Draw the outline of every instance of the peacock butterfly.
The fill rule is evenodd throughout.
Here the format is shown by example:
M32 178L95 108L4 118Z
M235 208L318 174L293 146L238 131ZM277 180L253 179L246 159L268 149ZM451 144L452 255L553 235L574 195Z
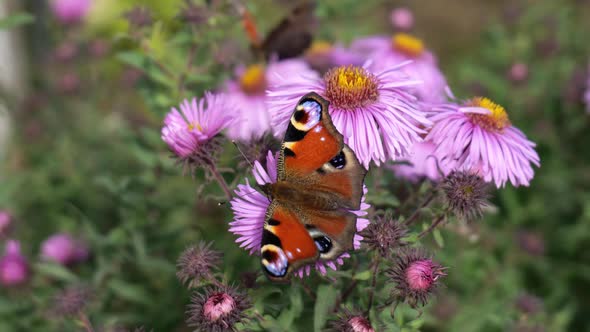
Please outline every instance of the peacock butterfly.
M308 93L300 99L291 117L281 148L277 168L277 181L260 186L271 201L266 213L261 246L261 259L263 270L270 279L276 281L287 280L292 272L304 265L320 260L330 260L353 248L353 239L356 228L356 215L350 211L359 209L363 192L363 182L367 171L360 163L354 152L343 142L343 137L334 126L328 111L329 102L315 93Z
M253 50L255 54L267 59L272 56L276 56L278 60L299 57L311 45L314 31L317 25L317 19L314 14L316 5L315 1L305 0L300 2L292 8L288 15L283 18L267 35L262 41L257 30L256 25L249 11L244 9L242 21Z

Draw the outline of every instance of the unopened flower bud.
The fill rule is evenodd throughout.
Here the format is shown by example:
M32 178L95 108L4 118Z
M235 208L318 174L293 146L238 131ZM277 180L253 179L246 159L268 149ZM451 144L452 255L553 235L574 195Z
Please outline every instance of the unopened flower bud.
M198 293L193 296L187 312L188 316L187 322L190 327L198 327L200 331L232 331L237 323L244 321L245 317L244 311L250 307L250 303L246 296L231 287L224 286L222 287L213 287L205 289L202 293Z
M425 253L421 250L412 248L404 251L399 255L394 266L387 271L386 275L396 282L396 287L394 293L395 296L406 301L413 307L421 306L426 304L429 296L437 288L439 279L446 275L442 266L435 262Z
M413 28L414 22L414 17L412 12L410 9L401 7L394 9L391 13L391 22L394 28L401 30L409 30Z
M41 254L42 258L51 261L53 261L62 265L69 265L84 261L88 258L88 248L84 243L68 234L64 233L60 233L51 236L44 241L41 246Z
M13 240L9 240L6 245L4 256L0 257L0 283L2 286L9 287L16 286L24 283L28 280L30 272L29 266L25 257L21 254L19 241Z

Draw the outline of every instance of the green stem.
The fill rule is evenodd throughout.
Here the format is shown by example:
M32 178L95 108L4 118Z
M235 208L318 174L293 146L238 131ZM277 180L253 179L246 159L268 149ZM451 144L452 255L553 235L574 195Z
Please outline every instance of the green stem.
M445 214L443 214L438 217L438 218L434 220L430 226L425 230L421 232L418 236L418 238L421 238L429 233L433 230L444 220L445 220Z

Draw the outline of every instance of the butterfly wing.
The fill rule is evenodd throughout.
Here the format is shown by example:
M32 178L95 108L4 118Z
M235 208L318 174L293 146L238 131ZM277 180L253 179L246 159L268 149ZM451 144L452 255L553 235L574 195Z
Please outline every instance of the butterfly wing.
M295 109L286 132L279 157L277 182L266 188L273 199L267 211L261 248L263 270L271 280L286 280L291 272L304 265L320 259L325 260L335 259L344 252L353 248L353 239L356 228L356 216L348 210L359 210L362 193L362 186L366 172L351 149L344 144L342 135L335 129L328 112L328 102L316 93L309 93L302 97Z
M261 250L262 264L263 270L270 279L275 280L285 280L292 271L305 264L316 260L319 256L319 252L310 234L305 227L300 218L294 210L280 204L276 201L273 201L267 211L267 215L262 237Z
M355 229L356 215L346 211L323 211L307 209L300 209L291 205L273 201L269 207L263 233L261 251L263 270L270 279L277 281L287 280L290 274L302 266L313 262L319 259L335 259L343 252L351 248Z
M304 1L295 7L288 16L282 19L278 25L273 29L269 33L262 43L261 48L266 58L268 58L273 55L277 56L279 60L296 57L302 54L311 44L313 37L313 29L316 24L316 19L314 15L315 1Z
M282 146L278 166L278 180L296 184L306 191L313 192L321 197L325 197L331 206L319 205L318 209L325 209L344 208L358 211L363 191L363 183L366 171L352 150L344 144L343 137L337 130L331 120L328 110L329 103L316 93L309 93L302 97L297 105L289 123Z

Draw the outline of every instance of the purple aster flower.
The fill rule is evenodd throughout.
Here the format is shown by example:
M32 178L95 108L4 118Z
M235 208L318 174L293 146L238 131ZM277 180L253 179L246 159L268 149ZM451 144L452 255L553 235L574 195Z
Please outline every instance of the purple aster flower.
M0 285L9 287L19 285L27 281L29 278L30 271L28 263L25 257L21 254L19 241L14 240L9 240L6 244L4 256L0 257Z
M497 188L503 187L508 180L515 186L527 186L534 175L532 164L540 167L540 159L534 148L536 144L528 140L524 134L510 123L507 113L503 107L486 98L476 97L461 104L449 103L434 107L433 110L438 113L430 118L435 123L426 138L436 144L436 153L447 155L440 161L444 171L446 165L456 163L456 169L476 172L487 182L494 182Z
M175 107L166 115L161 133L162 138L176 155L183 159L188 159L197 155L204 154L208 154L207 144L220 132L231 123L237 110L235 106L226 95L205 93L205 96L199 100L194 98L190 101L184 100L180 107L180 112Z
M90 9L92 5L92 0L51 0L50 3L50 7L53 13L60 22L66 24L78 23L84 18Z
M268 86L279 84L284 79L287 83L301 78L293 73L314 77L318 75L303 61L292 59L274 62L270 62L267 66L260 64L251 65L245 68L239 68L236 73L238 79L230 81L226 83L226 88L228 96L237 107L237 119L228 129L227 136L232 139L244 141L248 141L260 138L271 129L270 116L267 109L265 92Z
M51 236L44 241L41 246L41 254L42 258L63 265L69 265L86 260L88 256L88 248L83 242L66 233L59 233Z
M411 61L408 65L402 67L401 71L413 80L418 80L424 83L412 87L411 91L418 97L420 101L438 103L447 101L445 90L447 86L446 79L438 67L437 60L433 53L432 53L425 48L423 41L409 34L403 33L397 33L392 38L381 36L369 37L358 39L351 45L351 49L365 55L373 61L371 68L378 71L388 69L402 62Z
M416 182L423 178L427 178L433 181L438 181L441 176L441 172L437 163L438 158L435 154L436 145L429 141L415 143L410 149L409 153L406 157L409 164L396 164L391 166L391 167L396 175L404 178L412 182Z
M426 133L423 128L430 125L430 121L419 111L416 98L409 93L407 88L420 82L404 78L400 70L408 63L403 63L384 71L372 72L365 67L349 66L336 67L327 72L322 79L312 77L293 83L278 84L270 87L268 92L269 108L276 137L284 134L292 113L292 106L305 94L313 90L330 102L330 115L335 126L344 137L345 142L354 151L366 169L372 160L378 165L382 162L405 155L413 144L422 140L420 135Z
M314 41L308 50L304 53L304 58L312 68L321 73L324 73L333 67L351 65L361 66L365 60L363 56L352 51L340 45L334 45L325 41Z
M234 198L230 202L234 215L234 221L230 223L230 231L238 236L237 242L251 254L260 252L264 224L266 212L270 203L269 199L262 193L254 188L246 181L245 185L242 184L238 185ZM266 183L273 183L277 181L277 158L269 151L267 155L266 166L265 168L256 160L254 164L253 174L258 185L262 185ZM370 223L365 217L370 206L366 203L363 195L360 210L356 211L350 211L358 216L356 224L357 232L354 237L353 244L355 249L360 248L363 237L357 233L361 231ZM349 254L345 253L335 260L331 261L319 261L315 263L315 267L322 275L326 275L326 266L336 270L338 265L344 264L343 258L349 257ZM311 265L300 268L295 274L301 277L305 274L309 275L311 271Z
M394 28L401 30L411 30L414 25L414 17L412 12L410 9L403 7L394 9L391 13L390 18L392 24Z

